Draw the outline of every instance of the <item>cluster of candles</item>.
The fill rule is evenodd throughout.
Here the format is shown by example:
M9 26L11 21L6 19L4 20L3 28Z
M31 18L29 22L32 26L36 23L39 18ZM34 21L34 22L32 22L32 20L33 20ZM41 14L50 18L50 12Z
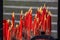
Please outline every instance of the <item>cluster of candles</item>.
M12 15L12 19L11 22L8 18L8 20L4 19L3 22L3 40L12 40L13 38L17 40L23 40L24 37L25 39L26 40L30 40L31 38L32 35L35 36L40 35L41 35L40 32L43 31L44 31L46 35L50 35L51 33L51 15L52 15L50 11L48 11L48 10L45 5L45 3L43 7L42 6L39 8L38 8L34 17L33 22L32 19L32 6L25 14L23 18L22 12L23 13L22 9L21 11L19 19L20 18L19 24L16 24L16 27L14 27L15 23L15 16L13 11ZM32 34L31 36L31 32Z

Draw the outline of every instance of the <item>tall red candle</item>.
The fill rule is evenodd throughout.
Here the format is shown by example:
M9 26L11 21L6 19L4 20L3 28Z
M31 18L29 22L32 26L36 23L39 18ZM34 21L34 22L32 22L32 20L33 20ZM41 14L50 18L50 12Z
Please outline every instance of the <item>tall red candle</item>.
M34 36L36 33L36 29L35 31L36 27L35 24L36 26L36 19L34 19L34 25L33 23L34 27L33 25L34 29Z
M43 10L43 14L46 14L46 5L44 4Z
M46 15L44 15L43 27L44 28L42 28L45 33L46 33Z
M11 34L9 29L8 28L7 35L8 35L7 38L8 36L7 40L11 40Z
M22 40L22 32L23 28L22 30L23 25L23 21L22 18L23 20L22 15L23 11L21 10L20 18L19 27L19 37L20 39L18 40Z
M9 20L7 20L6 25L6 37L7 39L5 40L9 40L10 39L8 30L9 28Z
M37 16L36 14L34 20L33 24L34 32L33 31L34 35L35 36L36 36L37 24Z
M40 16L38 18L39 22L38 23L38 29L41 29L41 25L42 19L41 20L42 16L42 11L43 13L42 8L41 6L39 10L37 10L37 16Z
M19 31L19 37L20 39L18 40L22 40L22 29L23 31L22 26L23 26L22 22L23 22L21 18L20 20Z
M51 35L51 12L49 10L47 17L47 30L49 35Z
M44 3L44 7L42 11L41 21L40 25L42 25L42 31L46 32L44 31L46 31L46 27L45 24L46 24L45 20L46 16L45 18L46 14L46 7Z
M28 19L27 24L27 40L30 40L30 35L31 37L30 33L32 24L32 8L30 8L28 12L28 14L27 19L28 17L27 21Z
M4 20L3 21L3 40L6 40L6 22L8 21Z
M14 24L15 20L14 16L15 16L13 11L12 16L12 36L14 36Z

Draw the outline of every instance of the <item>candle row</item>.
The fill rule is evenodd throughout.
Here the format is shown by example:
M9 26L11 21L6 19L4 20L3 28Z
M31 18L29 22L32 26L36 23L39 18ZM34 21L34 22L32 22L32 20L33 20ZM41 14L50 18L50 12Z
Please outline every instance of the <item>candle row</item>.
M10 23L10 20L3 20L3 39L6 40L12 40L13 38L19 40L23 40L23 37L27 39L24 40L30 40L31 38L32 35L35 36L40 35L41 35L40 32L43 31L44 31L46 35L50 35L51 33L51 12L49 11L48 10L45 5L45 3L43 8L41 5L41 7L37 9L36 14L34 17L34 20L32 22L32 7L26 12L24 18L22 15L23 11L21 9L21 13L19 18L20 18L19 24L16 25L16 27L14 27L15 23L15 16L13 11L12 16L12 21ZM32 34L31 36L31 31L32 33Z

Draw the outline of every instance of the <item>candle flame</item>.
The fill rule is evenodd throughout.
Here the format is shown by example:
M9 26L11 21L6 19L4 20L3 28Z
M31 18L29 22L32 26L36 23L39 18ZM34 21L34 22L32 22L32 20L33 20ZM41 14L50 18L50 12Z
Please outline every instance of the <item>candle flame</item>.
M9 23L10 21L8 18L7 22Z
M41 6L39 11L42 13L42 6Z
M27 11L31 11L32 9L32 7L29 7L31 8Z
M25 16L26 16L28 12L25 12Z
M37 18L37 14L36 13L35 18Z
M12 16L14 17L14 12L12 12Z
M46 11L47 12L48 12L47 8Z
M51 15L52 15L50 11L48 12L50 16Z
M21 16L23 14L23 10L21 10Z
M18 26L18 24L16 24L16 29Z
M46 4L44 2L44 7L46 7Z
M32 10L31 9L30 14L32 14Z
M39 8L37 8L37 11L39 11Z

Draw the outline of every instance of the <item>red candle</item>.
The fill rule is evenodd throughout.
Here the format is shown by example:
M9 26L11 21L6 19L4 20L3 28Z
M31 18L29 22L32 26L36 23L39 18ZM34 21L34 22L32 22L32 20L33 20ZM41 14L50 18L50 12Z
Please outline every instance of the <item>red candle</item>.
M44 7L42 11L41 18L40 24L38 24L42 26L42 31L44 31L45 33L46 29L46 25L45 27L46 23L45 17L46 19L45 15L46 17L46 8L44 4Z
M34 22L33 21L34 32L34 36L36 36L36 32L38 24L37 26L37 15L35 15Z
M46 15L44 15L43 27L43 30L46 34Z
M23 29L22 30L23 25L23 21L22 18L23 20L22 15L23 11L21 11L20 19L19 26L19 40L22 40L22 31Z
M22 19L20 19L19 30L19 37L20 39L18 40L22 40L22 32L23 28L22 30L23 23Z
M40 34L39 30L40 32L39 20L39 18L36 19L37 24L35 25L37 25L36 28L36 35L39 35Z
M32 21L32 9L28 14L28 29L29 27L31 31Z
M25 29L27 29L27 25L25 24L27 24L26 19L27 12L26 11L24 18L24 25Z
M11 31L12 35L13 37L15 33L14 32L14 20L15 22L14 13L13 11L12 16L12 33Z
M5 40L9 40L10 39L8 31L9 27L9 20L7 20L6 25L6 37L7 39Z
M26 27L26 31L28 26L28 20L27 22L28 18L28 12L27 12L25 17Z
M38 22L39 20L38 25L38 29L42 28L41 27L41 23L42 19L41 20L42 16L42 7L40 7L40 10L39 8L37 12Z
M43 10L43 14L46 14L46 5L44 4Z
M37 18L40 18L40 14L39 7L36 13L37 14Z
M41 29L41 31L43 31L44 25L43 21L44 23L44 13L42 11L41 18L39 25Z
M14 15L14 11L12 14L12 24L14 28L14 22L15 20Z
M47 18L47 26L48 34L51 35L51 14L50 16L51 12L49 12Z
M40 7L40 10L38 7L37 14L37 18L39 18L39 22L40 24L42 13L42 7Z
M11 34L9 29L8 28L7 35L8 35L7 38L8 36L7 40L11 40Z
M33 25L34 27L33 22L33 20L32 22L31 31L33 31Z
M12 14L12 22L14 28L14 23L15 19L14 18L14 11Z
M4 20L3 21L3 40L6 40L6 22L8 21Z
M33 23L34 27L33 25L34 29L34 36L36 34L35 30L36 28L35 24L36 26L36 19L34 19L34 25Z
M19 26L20 25L16 24L15 33L16 39L18 40L19 38L19 28L18 30Z
M32 10L29 10L28 13L27 19L28 17L27 21L28 19L27 24L27 36L28 36L27 40L30 40L30 35L31 37L30 33L32 24Z
M27 35L27 31L28 23L27 19L28 21L28 12L26 12L24 18L24 23L25 31L26 35L23 35L27 37L25 38L28 38ZM28 39L26 39L26 40L27 40Z

